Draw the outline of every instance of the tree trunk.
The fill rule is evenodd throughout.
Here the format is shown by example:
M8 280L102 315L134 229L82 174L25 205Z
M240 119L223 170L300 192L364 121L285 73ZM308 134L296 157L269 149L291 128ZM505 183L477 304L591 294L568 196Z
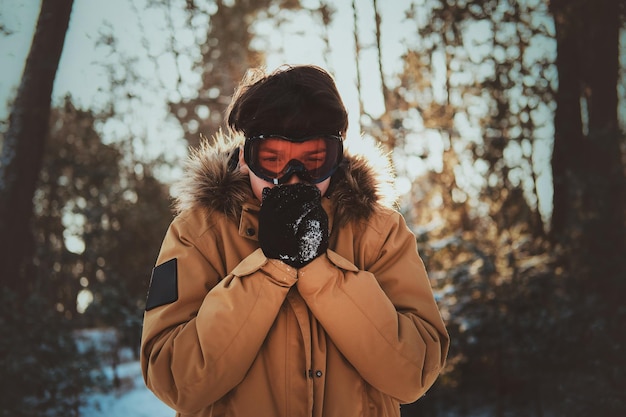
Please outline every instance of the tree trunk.
M23 273L23 267L31 251L29 248L31 240L30 222L33 211L33 198L41 166L46 137L48 133L52 90L69 22L73 0L43 0L35 32L20 84L10 116L8 129L5 135L0 156L0 237L0 280L4 285L20 294L24 294L32 284Z
M596 285L601 284L598 274L613 278L623 267L625 217L624 212L625 182L620 143L623 138L619 130L617 107L617 90L619 67L619 0L554 0L550 3L556 26L559 83L555 120L555 138L552 162L554 186L554 206L551 232L554 241L570 249L570 267L590 277L595 276Z

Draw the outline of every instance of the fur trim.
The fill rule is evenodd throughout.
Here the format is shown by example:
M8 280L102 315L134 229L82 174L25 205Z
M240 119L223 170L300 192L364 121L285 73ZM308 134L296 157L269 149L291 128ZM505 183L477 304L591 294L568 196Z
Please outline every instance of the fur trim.
M173 186L172 191L175 197L173 210L177 213L194 208L202 207L212 211L219 211L232 218L239 218L242 204L252 196L248 174L243 174L237 169L233 169L239 160L232 161L233 158L237 158L239 146L244 143L242 137L228 137L220 132L210 141L203 136L199 148L191 150L185 165L183 178Z
M252 197L248 174L241 174L237 168L238 148L245 141L241 136L229 137L220 132L209 141L204 137L198 149L191 151L184 168L185 173L182 179L173 186L174 206L176 213L195 208L202 208L212 211L219 211L236 220L240 217L242 204ZM333 176L327 195L338 203L335 220L342 224L355 220L368 218L378 206L393 207L397 197L393 183L394 177L389 156L383 153L380 147L362 137L360 140L346 141L346 156L340 167Z
M369 139L362 137L356 139L346 140L346 148L345 157L339 170L333 177L332 185L329 193L337 202L337 209L336 218L341 225L354 220L367 219L378 206L391 207L396 206L397 194L394 184L395 177L391 165L389 154L385 154L380 145Z

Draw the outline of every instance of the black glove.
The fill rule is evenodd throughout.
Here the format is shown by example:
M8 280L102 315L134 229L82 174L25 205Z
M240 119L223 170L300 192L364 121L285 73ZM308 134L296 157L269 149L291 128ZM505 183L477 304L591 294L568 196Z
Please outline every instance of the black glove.
M284 185L263 189L263 200L259 215L259 239L260 245L266 257L273 259L278 259L296 268L300 268L325 252L328 247L328 218L321 204L321 195L317 187L304 183L297 183L292 185Z

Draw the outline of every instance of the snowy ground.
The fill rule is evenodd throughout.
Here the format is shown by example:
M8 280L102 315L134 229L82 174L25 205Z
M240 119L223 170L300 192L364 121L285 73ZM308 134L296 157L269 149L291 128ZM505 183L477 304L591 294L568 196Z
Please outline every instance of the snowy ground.
M123 380L122 388L110 392L105 394L95 394L89 397L86 405L81 408L80 413L80 417L171 417L175 416L175 412L160 401L146 388L141 375L141 371L139 362L135 361L120 365L117 369L118 375Z
M119 388L113 389L105 393L96 393L91 395L86 399L86 403L80 410L80 417L175 417L175 412L160 401L146 388L142 377L140 364L131 348L120 346L117 330L110 328L100 328L98 329L86 329L75 332L75 340L80 350L96 349L102 359L103 373L111 383L116 376ZM112 366L112 361L118 364L114 370Z

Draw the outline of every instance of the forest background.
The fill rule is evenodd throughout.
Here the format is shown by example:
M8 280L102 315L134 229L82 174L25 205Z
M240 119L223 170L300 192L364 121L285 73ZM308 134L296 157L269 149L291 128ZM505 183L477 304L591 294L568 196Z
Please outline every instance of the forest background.
M177 178L188 147L198 146L201 133L210 138L223 124L223 114L235 87L249 67L297 63L317 63L334 73L350 110L350 143L373 139L391 154L398 178L399 206L415 233L453 343L445 372L424 398L402 409L403 416L483 415L502 416L626 416L626 318L625 287L626 46L625 0L423 0L388 2L373 0L138 0L104 3L115 18L80 35L89 46L79 51L65 34L81 20L106 11L87 1L47 0L0 3L0 37L6 46L23 30L32 34L17 69L21 77L17 88L3 90L8 97L0 130L0 335L1 415L77 415L87 393L118 388L104 382L97 370L118 362L121 345L137 353L142 316L151 269L171 216L170 184ZM108 357L75 343L81 329L114 328L118 335ZM85 69L74 64L88 48L99 54ZM17 17L20 11L34 10L32 28ZM57 71L80 70L65 77L66 89L55 82ZM9 58L3 57L3 81L7 80ZM80 84L87 93L82 96L69 87Z

